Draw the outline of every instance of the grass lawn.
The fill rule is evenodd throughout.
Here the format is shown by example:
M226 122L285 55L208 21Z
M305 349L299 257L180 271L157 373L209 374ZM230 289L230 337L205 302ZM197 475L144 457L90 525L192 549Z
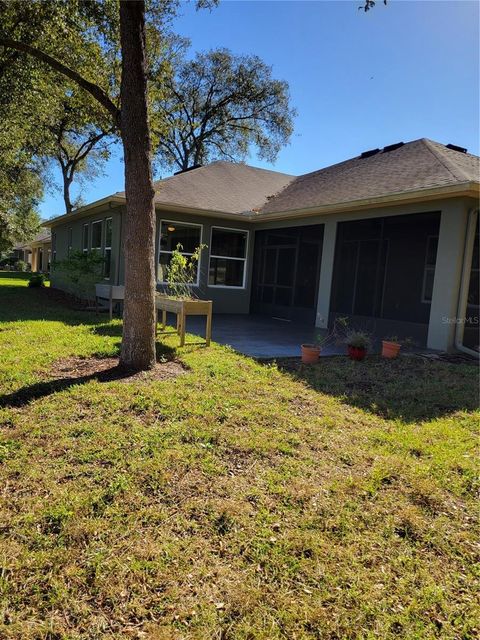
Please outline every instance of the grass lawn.
M118 353L121 323L69 308L48 291L25 288L25 278L0 273L0 609L1 640L191 639L254 640L477 638L480 631L475 562L478 557L476 432L479 422L476 367L406 358L388 362L373 357L360 364L341 358L326 358L313 368L282 369L243 357L224 347L187 346L176 351L177 338L168 336L158 349L162 359L177 359L185 368L181 376L163 380L131 379L59 378L58 360L79 356L111 356Z

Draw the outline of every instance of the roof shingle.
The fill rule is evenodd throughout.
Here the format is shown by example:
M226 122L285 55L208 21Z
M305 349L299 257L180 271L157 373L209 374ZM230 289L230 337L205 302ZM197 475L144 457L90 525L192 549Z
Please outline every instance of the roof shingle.
M265 204L260 213L280 213L302 209L339 204L403 193L479 180L479 157L452 150L441 144L425 139L421 139L403 145L389 152L381 152L366 158L357 157L296 178L276 197Z
M242 163L235 163L223 161L217 161L208 165L177 174L154 183L155 193L155 202L159 204L237 214L249 213L260 210L265 203L293 180L294 176L268 170L253 167Z

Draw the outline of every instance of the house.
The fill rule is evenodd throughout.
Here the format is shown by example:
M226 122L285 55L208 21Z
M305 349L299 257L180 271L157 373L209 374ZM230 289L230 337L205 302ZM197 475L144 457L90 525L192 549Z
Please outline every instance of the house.
M25 261L30 263L32 272L42 272L46 273L50 270L51 254L51 232L49 228L42 228L36 236L28 243L21 247L25 253L26 259Z
M51 232L49 228L42 227L38 234L28 243L17 243L9 254L9 258L16 261L22 261L29 265L32 271L48 272L50 268L51 252Z
M357 157L305 175L295 176L223 161L185 171L155 183L157 223L156 259L158 288L162 287L172 250L180 243L187 255L203 242L208 246L202 253L195 288L200 297L212 299L215 313L254 313L326 327L335 315L347 315L370 323L379 333L415 336L432 349L450 350L464 342L469 348L478 346L478 252L479 158L456 146L423 139L366 151ZM117 193L51 220L53 260L65 257L73 249L86 251L96 249L106 255L105 282L122 284L125 267L121 248L125 193ZM52 286L62 285L53 272Z

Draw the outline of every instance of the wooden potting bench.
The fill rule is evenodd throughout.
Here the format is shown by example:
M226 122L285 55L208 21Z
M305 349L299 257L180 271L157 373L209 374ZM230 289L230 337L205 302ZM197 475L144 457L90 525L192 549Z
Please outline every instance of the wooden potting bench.
M185 328L187 316L198 316L202 315L206 316L206 335L205 333L206 346L210 346L211 338L212 316L212 300L206 300L187 299L183 300L170 297L164 294L157 293L155 299L157 312L162 311L162 316L161 327L165 330L166 322L166 315L168 311L177 315L177 331L180 337L180 346L185 346Z

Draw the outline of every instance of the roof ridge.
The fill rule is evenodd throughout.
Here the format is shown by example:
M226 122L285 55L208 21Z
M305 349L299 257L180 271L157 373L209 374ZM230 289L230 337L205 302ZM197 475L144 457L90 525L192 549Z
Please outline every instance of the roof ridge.
M453 177L457 180L469 181L468 175L459 167L447 157L438 150L435 145L440 143L436 143L427 138L422 138L421 141L425 146Z
M219 164L237 167L238 166L242 166L255 171L272 174L280 175L292 178L297 178L298 175L286 173L272 169L251 165L245 162L236 162L219 159L197 167L195 167L195 171L207 170L213 166ZM175 172L171 175L153 181L154 185L174 178L178 178L189 173L194 173L190 170Z

